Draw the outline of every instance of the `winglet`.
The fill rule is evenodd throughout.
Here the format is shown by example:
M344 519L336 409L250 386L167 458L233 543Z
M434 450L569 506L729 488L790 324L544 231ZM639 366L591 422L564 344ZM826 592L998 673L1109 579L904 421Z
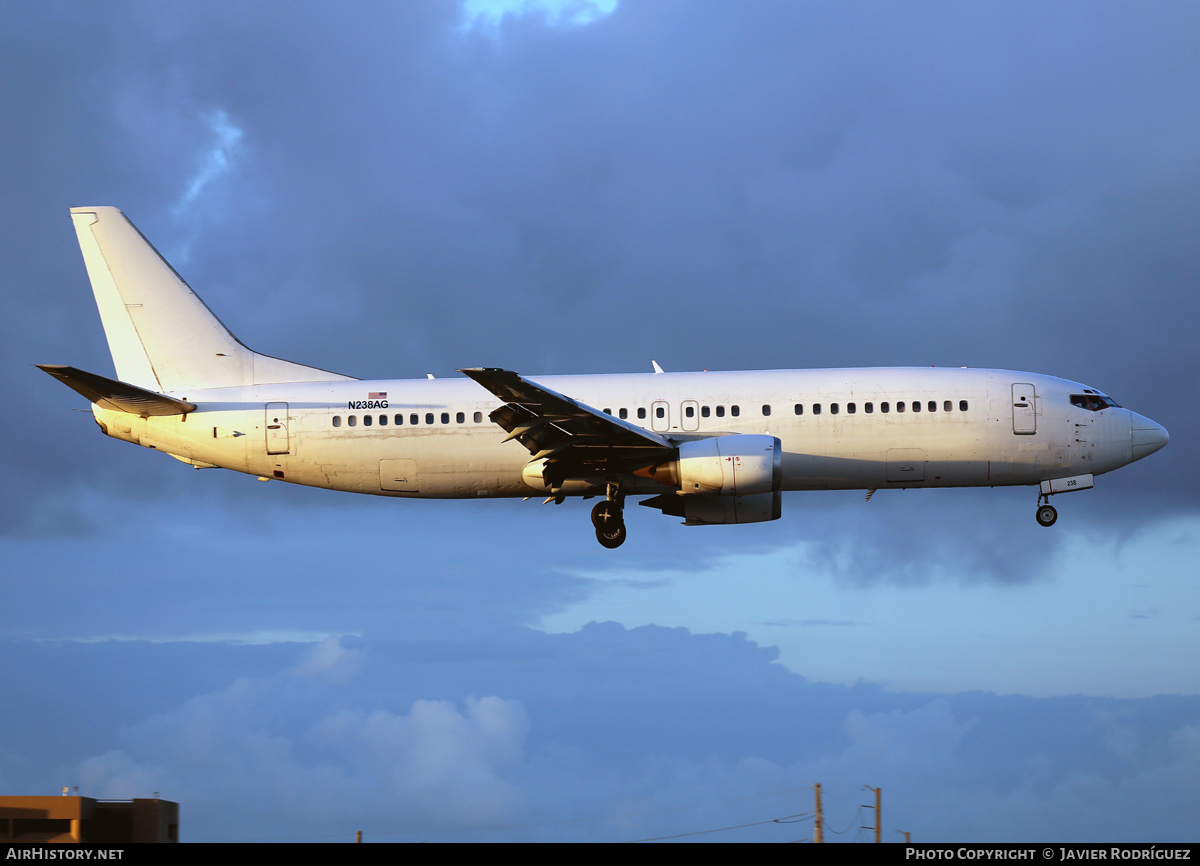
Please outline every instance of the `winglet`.
M652 364L653 370L655 374L660 374L664 372L663 368L660 366L656 360L652 360Z

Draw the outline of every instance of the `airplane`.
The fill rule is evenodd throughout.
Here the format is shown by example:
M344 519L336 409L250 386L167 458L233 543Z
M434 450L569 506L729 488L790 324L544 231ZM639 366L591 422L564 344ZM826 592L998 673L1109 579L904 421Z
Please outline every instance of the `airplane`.
M113 207L78 207L70 211L114 363L116 379L61 365L37 365L92 402L93 417L106 435L168 454L197 468L221 467L269 480L398 498L536 497L560 504L568 497L600 498L590 513L598 542L611 550L626 541L625 497L694 525L759 523L780 518L783 491L868 490L940 487L1038 486L1036 521L1047 528L1058 518L1049 496L1093 488L1095 478L1160 450L1170 438L1162 425L1120 406L1105 393L1077 382L1028 372L959 368L880 368L666 373L653 361L654 373L525 377L505 368L463 368L461 379L363 380L255 353L234 337L123 213Z

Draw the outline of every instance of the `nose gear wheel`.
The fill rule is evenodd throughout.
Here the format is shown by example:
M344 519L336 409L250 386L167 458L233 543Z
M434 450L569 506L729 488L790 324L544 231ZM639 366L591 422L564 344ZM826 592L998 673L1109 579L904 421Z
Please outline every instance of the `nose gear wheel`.
M1047 504L1039 506L1036 511L1036 517L1037 521L1041 526L1048 527L1052 526L1057 521L1057 512L1054 506Z

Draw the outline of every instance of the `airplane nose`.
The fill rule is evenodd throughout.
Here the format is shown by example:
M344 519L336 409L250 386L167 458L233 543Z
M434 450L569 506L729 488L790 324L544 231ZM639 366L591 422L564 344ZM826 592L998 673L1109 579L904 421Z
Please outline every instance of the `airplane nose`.
M1132 456L1133 460L1140 459L1151 454L1165 446L1169 439L1169 434L1162 426L1147 418L1135 413L1131 413L1131 420Z

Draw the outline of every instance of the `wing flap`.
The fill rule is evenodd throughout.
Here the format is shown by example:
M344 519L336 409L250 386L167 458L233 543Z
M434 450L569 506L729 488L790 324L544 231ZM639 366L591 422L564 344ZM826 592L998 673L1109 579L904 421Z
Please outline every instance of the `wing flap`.
M506 403L491 413L489 418L507 432L506 442L514 439L529 451L532 459L546 459L544 477L552 488L560 487L565 480L623 475L668 458L674 451L674 444L663 436L612 416L522 377L515 372L496 368L472 368L460 370Z
M195 404L143 389L139 387L64 365L37 365L39 369L54 377L92 402L102 407L143 417L187 414L197 408Z

